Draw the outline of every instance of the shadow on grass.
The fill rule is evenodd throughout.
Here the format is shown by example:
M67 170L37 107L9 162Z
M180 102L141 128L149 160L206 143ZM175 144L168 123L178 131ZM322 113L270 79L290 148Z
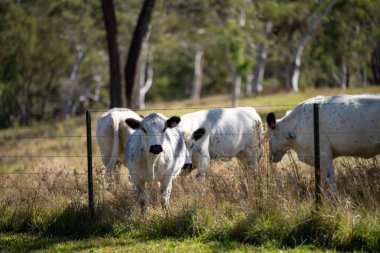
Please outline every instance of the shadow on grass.
M80 205L72 204L67 206L63 212L49 225L43 233L44 236L65 236L76 239L83 238L95 235L104 235L110 232L112 229L113 220L107 215L104 215L104 210L100 210L100 207L98 207L93 217L90 216L87 205Z

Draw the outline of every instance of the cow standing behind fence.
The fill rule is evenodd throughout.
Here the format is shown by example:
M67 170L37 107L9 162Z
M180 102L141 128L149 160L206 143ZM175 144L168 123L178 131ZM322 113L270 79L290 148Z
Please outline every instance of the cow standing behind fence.
M151 183L160 182L159 192L162 205L166 209L168 208L172 185L172 181L180 172L186 160L186 147L182 135L175 126L180 122L180 118L175 116L168 119L162 115L157 113L151 113L140 121L132 118L125 121L132 128L136 130L130 137L126 145L125 152L125 160L132 180L136 187L141 208L142 213L145 214L147 207L145 189L146 183Z
M236 157L251 169L257 169L259 160L262 154L263 146L263 128L261 119L254 108L250 107L240 107L236 108L222 108L207 110L203 110L183 115L180 123L178 127L183 134L189 152L192 158L193 166L185 166L184 173L188 173L194 168L198 168L197 177L202 180L205 178L206 172L210 159L217 159L224 158L229 159ZM206 130L202 132L195 131L200 128Z
M282 119L276 120L274 113L270 113L267 117L268 131L268 136L270 151L270 157L272 162L279 162L285 153L290 149L295 150L299 160L314 167L313 116L313 103L319 103L319 128L320 134L319 139L321 176L322 182L328 183L333 190L336 191L335 178L333 159L342 156L350 156L366 158L372 157L380 153L380 95L374 95L366 94L364 95L347 95L327 97L319 96L305 101L296 106L293 110L287 113Z
M132 118L140 121L141 117L131 110L126 108L114 108L106 112L101 115L97 122L96 131L96 137L99 148L101 155L103 164L106 168L107 175L112 178L115 167L119 171L120 167L124 160L124 150L126 142L134 130L127 126L125 122L126 118ZM119 173L115 173L116 182L119 182L120 178Z

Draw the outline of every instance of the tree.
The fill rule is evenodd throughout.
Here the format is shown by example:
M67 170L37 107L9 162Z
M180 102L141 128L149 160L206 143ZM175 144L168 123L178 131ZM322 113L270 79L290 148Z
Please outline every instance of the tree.
M195 48L194 63L194 78L192 88L191 99L196 101L200 99L203 71L203 58L204 52L201 46L196 44Z
M110 107L123 107L125 103L123 102L122 83L121 70L120 63L120 59L117 40L117 26L114 8L113 0L102 0L102 6L104 22L106 30L107 43L108 47L109 61L110 87L109 85L110 103Z
M141 51L141 56L139 60L138 67L139 72L137 85L134 87L135 93L135 101L134 108L139 109L145 109L145 97L147 93L151 87L153 82L153 78L152 55L153 53L149 51L148 43L149 39L150 31L148 34L144 40L143 45Z
M305 46L310 37L311 37L314 30L320 22L322 18L328 14L336 3L336 0L330 0L327 4L320 12L317 12L317 6L321 3L317 0L314 6L309 13L306 19L310 19L307 25L306 31L304 32L295 44L294 47L293 53L290 60L288 64L289 70L286 81L287 81L287 86L294 92L298 92L299 90L298 84L299 80L301 63L302 59L302 55L304 51Z
M125 68L126 95L127 103L127 107L132 107L133 103L132 98L133 88L135 85L137 78L139 58L140 58L142 45L148 33L151 20L152 13L155 5L155 0L144 0L133 35L132 40L130 47Z
M262 92L263 91L263 87L262 82L264 77L265 67L265 63L267 59L267 49L266 42L264 42L257 46L257 55L255 67L254 72L253 85L253 89L254 93L258 94ZM264 26L263 33L265 38L267 39L271 30L272 25L270 21L266 21L264 22ZM251 94L246 94L249 95Z

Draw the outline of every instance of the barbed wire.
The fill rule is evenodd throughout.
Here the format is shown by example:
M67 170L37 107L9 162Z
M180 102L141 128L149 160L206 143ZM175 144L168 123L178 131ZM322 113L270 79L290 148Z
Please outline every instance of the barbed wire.
M225 108L226 109L230 109L246 107L258 108L267 107L295 107L307 101L303 101L299 103L281 104L259 104L243 105L238 107L228 106L215 106L195 107L191 107L169 108L157 108L137 109L119 108L115 108L111 109L111 110L118 111L131 111L135 112L152 111L162 111L185 110L204 110L221 109ZM325 102L318 105L328 105L349 104L353 102L351 101L347 101L345 102ZM90 109L87 111L92 112L106 112L110 111L110 109L103 109L105 110L97 109ZM375 101L367 102L369 101L365 102L360 102L360 104L380 104L380 101ZM315 101L322 101L327 98L315 98ZM306 105L314 106L313 105L310 100L309 103L305 104ZM380 98L380 94L375 94L379 95Z
M0 142L2 142L20 140L50 139L59 138L87 138L87 136L17 136L19 137L14 137L6 138L2 140L0 138ZM380 128L379 130L369 131L348 131L324 132L320 132L320 135L350 135L363 136L367 135L380 134ZM257 137L257 133L229 133L219 134L207 133L205 134L211 137L214 136L220 137L227 136L238 136L247 137L252 136ZM283 133L285 134L298 135L314 135L314 132L297 132L287 131ZM114 138L113 134L112 136L106 136L92 135L91 138L95 138L100 139L102 138L107 139L112 139ZM158 135L148 134L144 134L144 136L156 136Z
M356 102L354 101L330 102L324 102L323 101L332 96L328 96L326 97L322 97L320 98L316 97L312 97L306 100L302 101L298 103L271 104L265 103L267 104L251 104L247 105L245 104L238 107L228 106L197 106L191 107L165 108L161 107L153 108L135 109L123 108L112 108L112 110L121 111L146 112L149 111L163 111L186 110L210 110L214 109L248 107L258 108L273 107L295 107L306 102L308 103L306 105L312 106L314 101L314 103L321 102L324 103L319 103L319 105L327 105L348 104ZM74 111L55 110L50 112L46 112L45 115L64 115L68 114L72 115ZM107 112L111 109L87 109L87 111L96 113ZM379 104L380 101L360 101L360 104ZM82 110L74 112L78 115L84 114L86 110ZM42 116L38 113L28 113L29 116ZM380 94L358 94L361 95L380 95Z
M87 158L87 155L65 156L58 156L50 155L52 156L44 155L0 155L0 158L26 158L24 159L31 158ZM197 158L209 158L212 160L222 160L224 159L229 160L233 158L237 158L238 154L234 155L220 155L213 157L215 156L203 155L193 155L190 157ZM268 155L246 155L243 157L248 158L269 158L272 156ZM159 155L160 157L169 158L176 158L189 157L186 155ZM92 155L92 158L111 158L115 157L117 158L120 156L111 156L113 155L106 156L96 155ZM149 154L147 155L139 156L139 158L150 157L154 156ZM314 157L314 153L309 155L302 155L302 157ZM325 156L329 156L326 154L320 154L321 157ZM314 152L314 149L309 152Z

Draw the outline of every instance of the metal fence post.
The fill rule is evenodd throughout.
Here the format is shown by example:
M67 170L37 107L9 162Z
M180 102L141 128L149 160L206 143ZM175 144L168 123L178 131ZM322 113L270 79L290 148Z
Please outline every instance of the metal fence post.
M92 218L94 215L94 204L93 185L93 181L92 160L92 150L91 129L91 112L86 110L86 122L87 142L87 152L88 172L88 196L89 208L89 212Z
M320 135L319 128L319 108L317 103L313 103L314 121L314 144L315 164L315 187L316 205L316 209L319 209L321 202L321 190L320 169L320 152L319 133Z

